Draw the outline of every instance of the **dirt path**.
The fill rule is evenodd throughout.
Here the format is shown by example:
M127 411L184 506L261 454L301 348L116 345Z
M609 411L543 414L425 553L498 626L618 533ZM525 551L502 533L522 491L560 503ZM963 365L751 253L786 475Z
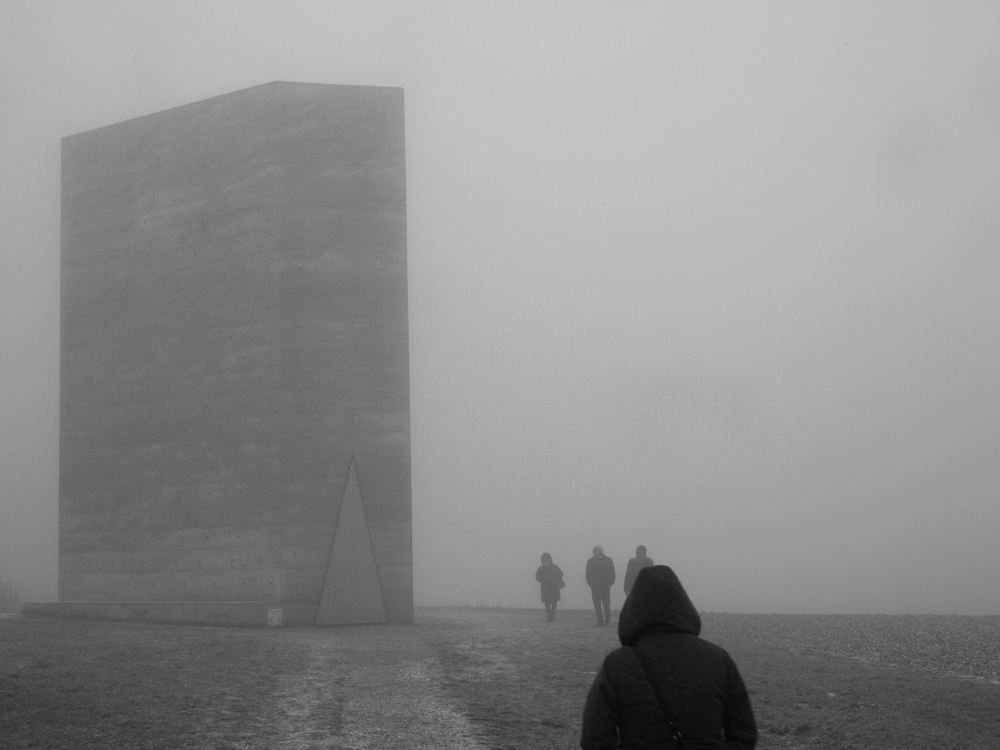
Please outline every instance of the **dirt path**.
M576 748L579 716L585 692L604 653L617 642L613 629L595 631L587 613L566 613L557 625L546 625L541 614L460 609L421 613L416 627L377 626L288 631L281 635L298 652L296 669L285 671L271 697L275 747L293 750L336 748L391 750L395 748L475 750L498 748ZM570 667L582 655L587 669Z
M282 738L277 747L287 750L346 748L353 750L404 748L454 748L458 750L479 750L483 747L475 738L468 720L438 687L439 666L429 647L421 640L418 629L401 627L346 628L288 633L306 652L306 668L298 674L281 676L273 709L280 730L275 734Z

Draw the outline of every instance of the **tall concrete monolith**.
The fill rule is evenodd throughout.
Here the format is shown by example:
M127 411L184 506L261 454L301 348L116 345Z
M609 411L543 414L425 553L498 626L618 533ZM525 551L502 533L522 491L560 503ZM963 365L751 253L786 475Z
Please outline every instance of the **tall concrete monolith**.
M411 622L413 617L404 131L402 89L274 82L67 137L63 144L60 519L60 581L65 603L81 614L244 624L288 623Z

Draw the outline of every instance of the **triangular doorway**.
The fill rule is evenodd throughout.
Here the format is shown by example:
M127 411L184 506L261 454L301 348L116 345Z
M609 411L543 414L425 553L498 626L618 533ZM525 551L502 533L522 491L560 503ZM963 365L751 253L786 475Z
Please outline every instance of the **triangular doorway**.
M335 532L326 576L317 617L317 625L387 623L387 618L371 540L352 454L347 483Z

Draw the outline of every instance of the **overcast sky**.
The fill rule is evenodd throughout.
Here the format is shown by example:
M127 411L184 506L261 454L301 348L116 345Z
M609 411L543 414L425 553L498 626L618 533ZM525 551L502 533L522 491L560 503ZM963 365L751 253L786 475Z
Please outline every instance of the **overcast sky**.
M582 571L593 544L603 543L622 575L637 543L678 572L698 609L743 612L1000 614L1000 6L995 3L632 3L43 2L9 0L0 7L0 576L33 599L55 598L57 581L60 184L61 137L273 80L404 87L406 115L415 603L541 606L533 575L546 550L566 572L565 606L590 607Z

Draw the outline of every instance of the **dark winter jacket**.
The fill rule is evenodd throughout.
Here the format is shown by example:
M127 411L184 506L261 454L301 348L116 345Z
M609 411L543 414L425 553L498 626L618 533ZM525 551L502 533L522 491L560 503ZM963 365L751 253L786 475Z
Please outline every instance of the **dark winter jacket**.
M626 594L630 593L631 588L639 571L645 567L654 565L653 561L650 557L640 558L636 557L629 560L624 581L624 591Z
M667 565L642 568L621 611L618 626L621 647L608 654L589 691L585 705L580 746L586 750L600 750L618 748L674 750L677 746L670 733L666 718L632 647L639 646L653 667L674 721L686 745L695 750L720 747L725 740L742 742L744 750L754 750L758 733L747 692L735 663L724 649L700 638L701 619L673 571Z
M559 566L553 564L539 566L536 573L536 581L541 582L541 601L547 603L557 602L561 599L560 590L564 586L563 578L563 574Z
M585 579L588 585L592 588L599 589L610 588L616 579L616 575L613 560L609 557L605 555L595 555L587 560Z

